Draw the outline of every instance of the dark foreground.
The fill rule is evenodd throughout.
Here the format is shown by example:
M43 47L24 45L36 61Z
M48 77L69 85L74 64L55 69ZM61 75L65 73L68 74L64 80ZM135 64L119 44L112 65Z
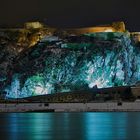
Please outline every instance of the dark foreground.
M12 113L0 114L0 128L1 140L77 140L75 139L84 140L139 140L140 138L140 122L139 124L140 113L136 112L131 113L129 112L109 113L103 112L105 113Z

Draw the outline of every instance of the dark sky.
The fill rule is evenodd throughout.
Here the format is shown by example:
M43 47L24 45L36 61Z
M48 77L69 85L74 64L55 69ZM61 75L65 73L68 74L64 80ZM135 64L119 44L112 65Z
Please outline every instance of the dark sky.
M52 26L61 27L72 27L85 26L98 25L103 24L110 23L113 21L123 21L125 22L128 29L132 31L140 31L140 0L0 0L0 25L5 25L3 24L10 25L20 24L29 21L37 21L35 20L45 21L47 25L48 24Z

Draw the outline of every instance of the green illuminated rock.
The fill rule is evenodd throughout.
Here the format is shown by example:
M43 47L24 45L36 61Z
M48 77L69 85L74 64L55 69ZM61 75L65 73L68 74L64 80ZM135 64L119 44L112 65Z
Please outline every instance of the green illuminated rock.
M16 46L14 53L11 51L13 47L11 47L10 52L3 48L0 58L4 57L4 62L1 61L0 68L6 71L1 70L1 76L0 74L1 83L1 92L6 92L6 97L19 98L30 96L40 95L45 94L50 94L92 88L96 86L100 88L105 87L119 86L126 85L132 85L140 80L140 51L139 44L134 43L131 37L126 33L94 33L90 34L86 34L77 36L68 36L61 38L59 36L49 35L44 36L37 44L32 47L24 49L22 53L18 53ZM6 52L10 53L9 58L8 55L5 58ZM12 62L11 60L11 56L13 56ZM6 72L6 74L3 73Z

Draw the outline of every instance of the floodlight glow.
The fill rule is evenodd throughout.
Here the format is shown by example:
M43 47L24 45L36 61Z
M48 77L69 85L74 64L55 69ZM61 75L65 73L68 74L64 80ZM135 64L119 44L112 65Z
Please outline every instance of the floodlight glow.
M115 32L111 29L106 29L105 32Z
M40 86L36 86L35 89L35 93L40 94L41 95L44 89L42 89L44 88Z
M93 88L95 86L99 87L97 88L102 88L103 86L102 80L101 82L100 79L96 80L95 82L91 82L89 85L89 88Z

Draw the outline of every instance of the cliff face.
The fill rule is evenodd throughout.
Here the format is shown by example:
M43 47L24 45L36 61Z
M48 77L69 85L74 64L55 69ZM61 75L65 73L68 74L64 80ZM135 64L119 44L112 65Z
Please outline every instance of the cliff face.
M6 94L6 97L20 98L30 96L55 93L78 90L79 89L85 89L92 88L97 85L99 88L106 87L118 86L123 85L132 85L140 80L140 66L139 62L140 58L140 47L139 43L134 40L133 36L130 37L127 33L99 33L85 34L77 36L72 36L53 33L53 34L46 30L37 29L35 30L1 31L0 34L0 47L1 51L0 58L0 87L1 93Z
M12 29L8 30L8 29L6 30L0 30L0 83L1 89L5 84L5 80L6 82L7 77L11 77L9 75L13 74L12 73L13 66L17 63L16 60L17 57L19 56L29 48L34 46L38 41L46 35L50 33L46 30L39 29L35 30L21 29Z

